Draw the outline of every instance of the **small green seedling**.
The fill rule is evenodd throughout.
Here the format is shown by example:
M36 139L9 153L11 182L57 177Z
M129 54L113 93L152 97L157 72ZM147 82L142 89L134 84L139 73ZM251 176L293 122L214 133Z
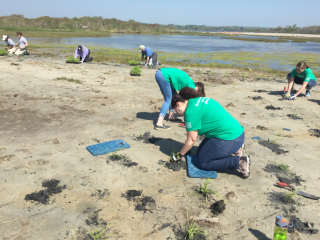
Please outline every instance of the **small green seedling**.
M1 49L0 52L0 56L5 56L7 54L7 50L3 49Z
M134 76L140 76L142 73L142 71L140 67L138 66L136 66L132 68L130 74Z
M199 188L199 189L197 190L201 192L204 197L205 195L206 201L207 204L207 198L209 194L213 194L222 198L217 192L213 190L208 188L208 185L212 182L214 182L208 178L208 179L205 180L204 185Z
M278 131L275 135L275 136L272 142L270 143L274 144L278 144L276 142L282 138L284 136L279 133L281 131Z
M114 234L115 233L106 234L106 231L110 229L111 226L115 224L116 223L111 223L113 224L108 225L108 228L106 225L100 226L96 229L94 230L95 229L90 229L90 233L88 235L92 240L96 240L105 239Z
M185 239L194 239L195 235L200 235L207 236L208 234L207 232L194 221L191 224L190 222L188 212L188 208L186 208L187 212L187 219L188 221L185 227L186 231L186 234Z
M199 74L201 74L201 70L199 68L198 73Z
M78 59L77 59L72 56L68 57L66 59L67 64L68 63L78 63L79 62Z
M248 74L244 73L242 73L242 77L245 78L249 77L248 76Z
M117 157L121 158L121 154L120 156L117 152L118 151L114 152L111 156L112 159L116 159Z
M129 63L129 65L133 66L138 64L137 63L135 60L130 60Z
M226 78L229 74L229 72L227 70L225 73Z
M74 236L72 232L72 230L75 231L76 235L79 235L79 232L77 230L76 231L74 227L70 227L71 231L70 229L72 240L75 240Z
M189 68L188 65L185 70L187 72Z
M298 195L298 190L295 191L290 191L286 192L284 196L285 200L287 203L291 203L291 200L295 200L294 201L298 206L299 204L296 199L295 197Z
M275 164L282 170L287 172L291 174L290 170L289 170L287 165L285 163L281 162L278 160L277 159L278 163Z
M63 77L59 77L54 80L64 80L69 82L73 82L78 84L82 84L82 82L83 81L79 80L76 79Z
M144 136L144 132L145 128L144 128L142 129L141 130L140 139L142 140Z

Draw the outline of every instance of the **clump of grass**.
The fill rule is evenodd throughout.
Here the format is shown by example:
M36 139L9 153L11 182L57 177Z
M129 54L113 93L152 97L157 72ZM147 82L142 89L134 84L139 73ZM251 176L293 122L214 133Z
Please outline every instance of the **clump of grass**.
M208 185L212 182L213 182L212 180L208 179L206 179L203 186L202 186L198 189L206 199L206 203L207 203L207 199L209 194L213 194L222 198L218 193L218 192L215 191L209 188L208 189Z
M246 73L242 73L242 77L245 78L249 77L248 76L248 74Z
M142 140L144 135L144 130L146 129L142 128L144 129L141 129L140 139Z
M289 173L290 173L290 170L289 170L287 165L285 163L281 162L278 160L277 159L278 163L275 164L280 168L280 169Z
M229 74L229 72L227 70L225 73L226 78Z
M284 136L279 133L281 131L278 131L275 135L275 136L271 143L274 144L279 144L276 142L282 138Z
M199 68L198 73L199 74L201 74L201 70Z
M68 63L78 63L79 62L78 59L77 59L72 56L68 57L66 59L67 64Z
M115 152L112 154L111 154L110 158L115 159L117 159L117 157L121 158L121 155L118 154L117 151Z
M188 65L185 70L185 72L188 72L189 68Z
M140 67L138 66L136 66L132 68L130 74L132 76L141 76L142 75L142 71Z
M0 49L0 56L3 56L7 54L7 50L3 49Z
M109 226L104 225L100 226L96 229L90 229L90 233L88 235L92 240L96 240L105 239L114 234L115 233L111 233L107 234L106 231L110 229L111 226L115 224L116 223L112 223L112 224L107 225Z
M186 208L187 212L187 219L188 221L185 227L186 231L186 234L185 239L194 239L195 235L200 235L207 236L208 234L207 232L194 221L191 224L190 222L188 212L188 208Z
M130 60L129 63L129 65L133 65L131 66L137 65L137 62L134 60Z
M298 190L295 191L289 191L285 193L284 198L287 203L290 203L292 199L293 201L294 199L294 201L298 206L299 204L296 199L295 197L298 195Z
M64 80L69 82L73 82L78 84L82 84L82 82L83 81L79 80L76 79L63 77L59 77L54 80Z

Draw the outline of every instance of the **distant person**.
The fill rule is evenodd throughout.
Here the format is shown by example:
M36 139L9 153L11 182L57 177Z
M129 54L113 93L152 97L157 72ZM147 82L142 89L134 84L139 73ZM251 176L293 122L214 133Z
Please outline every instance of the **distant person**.
M79 45L76 50L74 56L76 58L77 58L79 54L80 58L80 62L82 63L83 62L90 62L94 59L91 57L90 56L90 50L84 46L80 45Z
M19 43L14 46L18 47L18 48L15 52L15 54L16 56L29 55L28 51L27 53L27 48L28 44L27 40L23 37L22 32L17 32L17 36L19 39Z
M178 161L182 159L193 146L197 139L197 135L205 135L205 139L201 143L198 148L196 155L197 159L197 167L206 171L216 171L222 169L239 169L242 173L241 177L247 179L250 175L250 166L251 160L249 156L243 155L243 150L245 135L244 129L238 121L221 106L218 102L213 99L205 97L201 93L187 87L182 89L179 93L174 96L171 102L171 106L180 116L184 116L187 135L187 139L180 152L171 154L171 161Z
M204 95L205 95L204 88L204 84L200 82L195 83L188 74L183 71L179 69L173 68L162 68L156 72L155 77L165 101L162 106L160 112L158 120L155 126L155 130L168 130L172 127L163 123L165 117L169 109L169 122L181 122L180 119L175 118L174 114L174 110L171 106L171 101L173 96L179 91L183 88L188 87L194 89Z
M6 48L8 53L8 55L13 55L14 53L17 49L18 48L14 46L17 44L14 43L12 39L8 38L10 37L6 35L3 35L3 39L2 40L6 42L7 46Z
M157 57L158 57L157 53L153 51L149 48L148 48L143 45L142 44L139 48L142 54L141 59L141 65L143 65L144 63L144 59L146 59L145 63L145 66L152 65L157 65L162 64L157 61Z
M285 94L285 98L289 100L295 99L305 88L306 90L305 96L310 98L311 94L311 89L316 86L317 82L315 81L317 81L311 69L307 63L303 61L299 61L301 62L298 62L295 68L293 68L292 72L287 75L288 83L288 88L286 93ZM294 83L299 84L297 85L302 85L298 91L295 94L293 93L294 89Z

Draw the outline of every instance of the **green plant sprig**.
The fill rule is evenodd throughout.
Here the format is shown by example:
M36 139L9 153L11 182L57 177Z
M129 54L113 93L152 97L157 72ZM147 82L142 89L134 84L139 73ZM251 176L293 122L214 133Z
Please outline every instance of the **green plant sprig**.
M218 193L218 192L215 191L209 188L208 189L208 185L212 182L213 182L212 180L208 179L206 179L203 186L199 186L201 187L198 189L206 199L206 203L207 203L207 199L209 194L213 194L217 196L218 196L223 199Z
M185 227L186 230L186 234L185 239L194 239L195 235L200 235L207 236L208 234L207 232L194 221L191 224L190 222L188 213L188 209L186 206L187 214L187 223Z

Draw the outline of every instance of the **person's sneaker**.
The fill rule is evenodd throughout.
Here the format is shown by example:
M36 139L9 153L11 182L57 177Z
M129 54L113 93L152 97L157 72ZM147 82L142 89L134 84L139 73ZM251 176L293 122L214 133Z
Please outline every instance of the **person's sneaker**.
M247 179L250 175L250 170L251 160L249 155L247 156L241 156L240 158L240 162L242 161L242 163L240 163L240 170L242 174L241 178Z
M169 126L164 124L161 126L155 125L155 128L153 129L158 130L167 130L171 129L171 126Z
M306 97L310 97L311 95L311 91L309 91L307 90L305 95Z

